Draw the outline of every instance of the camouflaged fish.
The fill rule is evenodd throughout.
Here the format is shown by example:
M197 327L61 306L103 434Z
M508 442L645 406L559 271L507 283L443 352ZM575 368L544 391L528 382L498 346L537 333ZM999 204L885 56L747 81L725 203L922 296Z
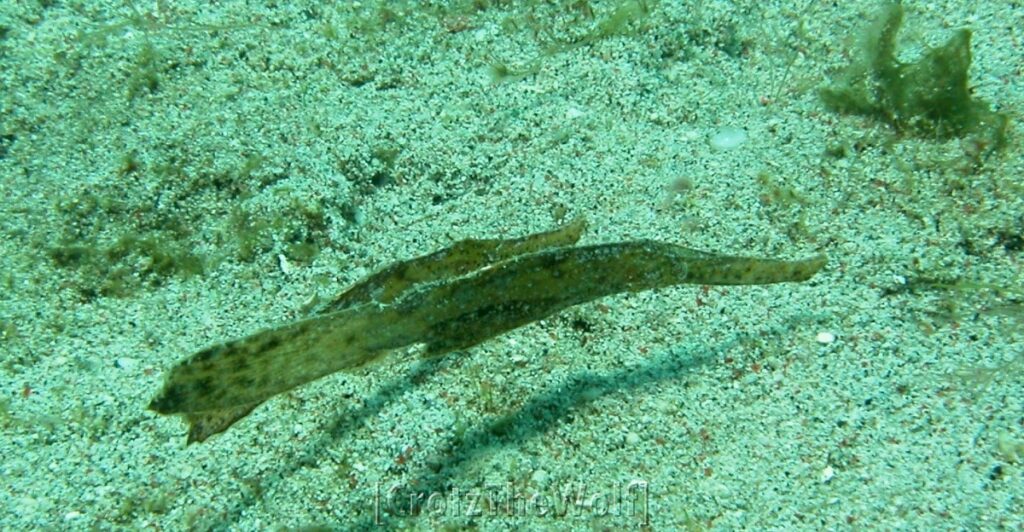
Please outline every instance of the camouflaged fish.
M546 317L564 309L616 293L642 291L680 284L741 285L805 281L826 264L825 255L794 261L720 255L650 240L575 246L587 224L581 219L555 230L515 239L463 240L437 252L395 264L357 283L312 317L258 332L254 335L205 348L172 368L161 392L148 407L161 414L183 414L190 425L188 443L200 441L225 430L272 396L335 372L359 368L395 350L423 343L425 356L437 356L473 346L492 337Z

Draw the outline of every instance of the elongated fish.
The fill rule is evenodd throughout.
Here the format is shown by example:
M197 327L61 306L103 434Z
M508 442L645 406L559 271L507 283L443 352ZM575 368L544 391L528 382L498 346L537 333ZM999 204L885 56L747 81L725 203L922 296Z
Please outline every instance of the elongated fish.
M827 263L824 255L793 261L720 255L651 240L575 246L587 224L581 219L555 230L514 239L464 240L437 252L395 264L357 283L312 317L265 330L201 350L174 367L149 408L161 414L183 414L190 425L188 443L199 442L230 427L268 398L331 373L359 368L395 350L415 344L425 344L424 356L437 356L473 346L488 339L573 306L616 293L641 291L681 284L740 285L798 282L809 279Z

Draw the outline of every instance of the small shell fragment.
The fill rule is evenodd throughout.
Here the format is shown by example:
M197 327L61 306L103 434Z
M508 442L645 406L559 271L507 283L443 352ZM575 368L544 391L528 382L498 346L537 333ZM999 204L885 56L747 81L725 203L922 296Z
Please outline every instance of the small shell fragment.
M279 266L280 270L286 275L290 275L292 271L292 267L287 258L282 254L278 254L278 258Z
M815 340L820 344L826 345L830 344L834 342L836 338L834 333L827 331L821 331L816 334Z

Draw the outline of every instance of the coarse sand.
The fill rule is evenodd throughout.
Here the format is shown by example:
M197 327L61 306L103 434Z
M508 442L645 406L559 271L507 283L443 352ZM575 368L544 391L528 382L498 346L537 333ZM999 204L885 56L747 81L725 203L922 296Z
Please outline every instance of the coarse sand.
M900 55L908 63L961 27L973 29L972 93L1010 118L1009 144L996 154L970 140L908 136L870 117L840 115L825 109L817 93L851 62L878 2L755 2L644 0L497 0L320 2L15 0L0 10L0 530L101 529L359 530L374 528L521 530L652 529L1017 529L1024 526L1024 217L1024 156L1018 130L1024 102L1024 5L1008 1L906 1ZM278 396L221 435L186 447L184 421L145 410L170 366L205 346L297 319L375 270L466 238L507 238L550 229L580 215L591 223L582 244L648 238L716 252L787 258L828 253L828 267L806 283L740 287L688 286L603 298L435 360L411 348L359 373L333 375Z

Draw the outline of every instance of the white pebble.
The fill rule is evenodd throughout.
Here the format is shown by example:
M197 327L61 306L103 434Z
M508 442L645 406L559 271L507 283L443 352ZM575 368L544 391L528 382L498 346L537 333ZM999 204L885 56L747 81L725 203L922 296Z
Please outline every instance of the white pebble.
M578 108L574 107L569 107L565 113L565 118L568 120L573 120L580 117L584 116L584 112Z
M824 468L821 473L820 478L821 483L827 483L834 477L835 473L833 467L829 465Z
M743 129L730 126L725 126L720 128L710 136L709 141L710 145L714 150L719 151L731 150L737 148L745 143L748 138L747 132Z
M822 331L817 334L815 339L819 343L825 345L833 343L837 337L831 332L827 331Z
M135 359L127 357L120 357L115 360L115 366L121 369L130 370L134 369L138 363Z

